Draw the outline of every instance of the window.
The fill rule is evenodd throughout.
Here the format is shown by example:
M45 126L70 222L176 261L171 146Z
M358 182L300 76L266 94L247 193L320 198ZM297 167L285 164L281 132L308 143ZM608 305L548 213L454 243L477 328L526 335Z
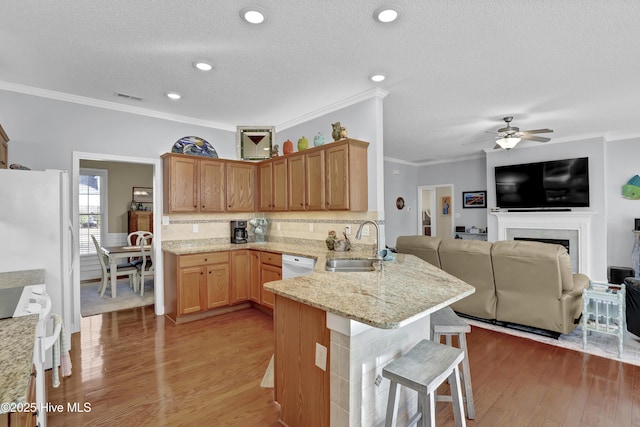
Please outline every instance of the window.
M91 238L92 235L96 237L98 243L101 243L103 234L106 230L107 208L107 170L81 168L79 178L79 224L80 228L79 233L79 251L80 255L89 254L95 254L95 247Z

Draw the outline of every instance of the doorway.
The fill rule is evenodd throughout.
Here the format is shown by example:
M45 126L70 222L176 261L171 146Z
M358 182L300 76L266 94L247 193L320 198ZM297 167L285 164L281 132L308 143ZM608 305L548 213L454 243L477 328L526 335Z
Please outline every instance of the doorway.
M443 238L451 238L454 234L454 216L455 209L453 197L454 192L454 188L453 184L445 184L441 185L437 185L419 186L417 199L419 208L418 215L418 232L420 235L433 236Z
M80 226L79 193L78 193L81 164L89 162L101 162L124 163L131 166L140 165L146 165L152 169L152 179L153 197L150 206L152 211L159 213L153 216L153 222L154 238L156 242L154 256L156 265L153 289L155 309L157 315L164 315L163 293L164 287L161 249L162 175L161 159L138 158L116 155L111 155L96 153L73 152L72 189L73 205L72 203L73 213L72 219L75 232L74 239L74 265L80 266L80 241L79 236ZM81 316L81 276L79 270L73 280L73 314L74 324L79 325ZM96 290L100 283L95 283Z

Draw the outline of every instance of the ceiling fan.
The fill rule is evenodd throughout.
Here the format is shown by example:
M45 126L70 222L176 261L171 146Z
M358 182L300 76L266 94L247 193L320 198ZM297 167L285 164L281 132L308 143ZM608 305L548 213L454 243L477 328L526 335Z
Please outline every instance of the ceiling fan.
M547 137L536 136L533 134L548 133L554 132L550 129L541 129L520 131L519 128L511 125L513 118L511 115L503 118L507 126L497 130L496 145L494 149L502 148L506 150L509 150L513 148L522 140L527 140L541 142L547 142L551 139Z

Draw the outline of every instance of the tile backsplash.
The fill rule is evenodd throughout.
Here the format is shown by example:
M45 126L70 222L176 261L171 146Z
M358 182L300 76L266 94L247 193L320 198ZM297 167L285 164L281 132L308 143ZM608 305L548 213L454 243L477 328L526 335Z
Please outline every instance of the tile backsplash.
M168 216L169 224L162 226L162 241L222 238L229 238L230 234L229 221L234 220L247 220L258 217L266 217L270 222L267 234L267 239L294 238L323 241L327 238L329 230L335 230L340 239L347 226L351 228L350 240L355 241L355 234L361 222L365 220L372 220L383 226L383 221L379 220L377 211L361 212L323 212L306 212L248 213L233 214L229 213L213 214L173 214ZM366 225L370 227L369 236L365 236L357 243L368 244L373 244L376 238L374 226ZM251 239L253 226L248 227Z

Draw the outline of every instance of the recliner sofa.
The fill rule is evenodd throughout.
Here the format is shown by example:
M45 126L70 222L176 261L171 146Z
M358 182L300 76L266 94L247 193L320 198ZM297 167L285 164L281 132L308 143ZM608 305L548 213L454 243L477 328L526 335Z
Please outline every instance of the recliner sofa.
M585 274L572 273L570 258L565 248L560 245L527 241L506 241L490 242L474 240L448 239L426 236L400 236L397 240L397 252L415 255L477 288L475 293L451 305L452 309L459 313L478 318L522 325L565 334L576 328L582 310L582 291L589 286L589 279Z

